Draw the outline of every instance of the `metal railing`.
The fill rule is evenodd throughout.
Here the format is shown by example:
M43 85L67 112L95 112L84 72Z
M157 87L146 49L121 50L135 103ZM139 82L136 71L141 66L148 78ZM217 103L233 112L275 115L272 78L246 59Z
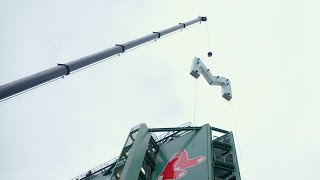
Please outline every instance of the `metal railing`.
M89 171L82 174L70 180L81 180L85 179L88 173L89 172L91 171L92 174L99 175L99 173L103 171L104 170L108 170L108 168L110 168L112 164L116 162L118 159L118 157L114 158L94 168L90 170Z
M156 141L159 146L161 146L175 139L184 135L188 134L191 131L182 131L176 132L172 131L168 131L168 132L162 134L158 136L158 140ZM180 129L182 127L193 127L193 124L190 122L186 122L188 123L182 124L180 127L179 125Z

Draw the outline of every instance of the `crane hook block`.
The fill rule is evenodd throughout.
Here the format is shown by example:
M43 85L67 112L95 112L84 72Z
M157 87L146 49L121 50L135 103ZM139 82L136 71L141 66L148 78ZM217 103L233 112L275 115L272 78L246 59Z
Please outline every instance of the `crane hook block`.
M198 79L198 77L202 74L206 80L209 84L210 85L214 85L221 86L222 88L222 97L229 101L231 100L232 96L231 88L231 84L230 80L224 77L218 76L213 76L210 71L197 56L193 60L193 61L190 74L195 78Z

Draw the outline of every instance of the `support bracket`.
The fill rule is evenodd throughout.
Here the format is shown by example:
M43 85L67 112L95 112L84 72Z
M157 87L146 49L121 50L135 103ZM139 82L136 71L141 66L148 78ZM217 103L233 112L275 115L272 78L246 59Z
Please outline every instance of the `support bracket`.
M231 84L230 80L224 77L218 76L213 76L210 72L210 71L198 57L194 57L193 61L190 74L195 78L198 79L198 77L202 74L206 80L209 84L210 85L222 86L222 97L229 101L230 101L232 97Z

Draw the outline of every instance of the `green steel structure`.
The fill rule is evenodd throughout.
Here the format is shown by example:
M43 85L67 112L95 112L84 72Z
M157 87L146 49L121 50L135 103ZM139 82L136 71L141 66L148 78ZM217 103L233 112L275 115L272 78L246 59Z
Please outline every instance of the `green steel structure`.
M208 124L198 127L193 127L191 123L187 123L179 127L173 128L148 128L145 124L141 124L131 129L123 148L118 158L115 158L71 180L172 180L176 179L185 180L192 180L196 179L203 180L241 180L234 140L232 132L212 127Z

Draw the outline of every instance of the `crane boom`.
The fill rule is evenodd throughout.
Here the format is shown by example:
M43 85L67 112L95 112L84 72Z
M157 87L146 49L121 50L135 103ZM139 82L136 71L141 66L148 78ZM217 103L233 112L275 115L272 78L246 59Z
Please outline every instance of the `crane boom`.
M127 50L143 44L150 41L155 40L163 36L184 28L186 27L202 21L206 21L208 19L205 17L199 17L184 23L179 23L178 25L156 32L150 34L136 39L122 44L117 44L113 47L104 50L64 64L59 64L56 66L51 68L32 75L28 76L0 86L0 101L22 92L40 85L47 82L63 76L68 75L76 70L83 68L87 66L98 62L102 60L118 54L123 53Z

